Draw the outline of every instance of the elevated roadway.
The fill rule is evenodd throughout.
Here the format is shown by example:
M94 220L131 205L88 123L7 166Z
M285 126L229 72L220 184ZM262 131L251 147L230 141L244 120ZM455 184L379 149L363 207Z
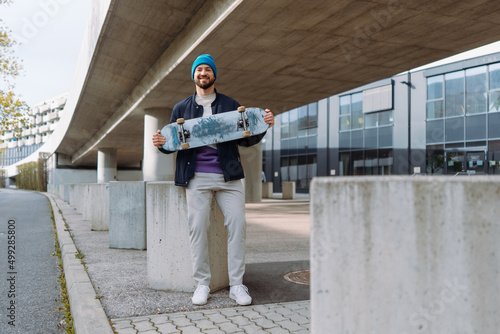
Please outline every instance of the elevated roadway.
M313 0L163 0L104 0L93 2L91 15L73 87L60 125L49 142L41 151L60 154L60 164L75 166L96 166L98 149L115 148L118 167L138 166L143 159L144 137L144 116L150 110L160 110L168 116L175 103L195 92L190 76L191 63L199 54L209 53L214 56L219 74L216 83L218 91L234 98L244 105L270 108L276 114L461 52L496 41L500 35L500 2L492 0L465 1L443 0L439 1L427 0Z

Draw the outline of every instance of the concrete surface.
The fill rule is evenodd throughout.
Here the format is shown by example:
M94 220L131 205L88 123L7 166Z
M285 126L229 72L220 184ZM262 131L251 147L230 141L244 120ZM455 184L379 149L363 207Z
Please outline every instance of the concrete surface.
M113 248L134 249L144 250L147 246L146 207L146 183L141 181L136 182L110 182L109 187L109 222L109 247Z
M458 177L417 177L372 177L317 178L313 182L311 193L311 274L312 278L311 293L312 333L330 333L333 328L340 333L394 333L398 334L417 333L497 333L500 326L500 242L500 205L500 178L492 176Z
M158 1L151 0L131 1L94 0L72 90L58 128L40 152L58 152L76 166L97 166L97 148L117 148L117 166L138 166L143 157L144 120L143 110L154 107L172 108L179 101L192 94L194 88L189 73L192 62L198 54L210 52L214 57L220 74L217 83L218 90L245 105L271 108L277 114L346 91L473 48L497 41L500 30L497 23L500 3L494 0L476 1L363 1L353 0L339 1L279 0L257 1L226 0ZM250 68L252 75L241 75ZM8 175L16 174L13 167Z
M80 184L70 184L67 190L69 193L68 197L71 205L75 207L78 212L82 214L83 218L91 221L91 229L98 231L109 230L109 183L82 183Z
M262 198L270 198L272 197L273 189L273 183L271 182L263 182L262 185Z
M122 319L111 319L113 326L117 334L145 333L232 333L286 333L305 334L309 333L310 321L310 308L308 300L299 302L257 305L216 310L204 310L175 314L155 315Z
M186 292L194 291L196 284L192 278L193 272L190 251L188 220L188 215L185 189L174 185L174 182L148 182L146 186L147 246L148 251L147 264L148 283L150 288L160 290L168 290ZM212 203L210 215L210 226L208 232L208 241L211 276L210 289L214 291L229 286L227 255L227 233L224 223L224 218L215 200Z
M283 199L293 199L295 198L296 190L296 183L294 182L282 182L282 193Z
M52 207L58 240L63 261L63 266L65 274L66 284L71 310L75 332L79 334L87 334L100 333L104 334L113 333L112 329L110 328L107 316L98 299L92 283L80 259L76 257L77 253L77 249L73 241L70 230L66 225L68 222L63 214L59 205L56 200L57 196L50 194L46 194Z
M309 266L309 233L308 198L304 196L300 199L292 202L279 200L282 194L273 194L273 200L267 200L259 204L247 204L247 268L244 282L249 288L254 301L253 305L245 310L228 297L228 289L223 289L211 294L208 304L204 306L193 306L190 300L192 293L153 290L148 287L146 270L147 252L138 250L110 249L108 245L108 231L90 231L90 221L84 219L75 209L54 195L48 194L55 202L69 226L75 243L85 258L88 274L94 287L93 298L97 295L106 314L112 321L114 330L118 333L148 333L150 323L161 329L160 333L176 333L180 330L170 331L171 327L166 323L173 323L175 319L184 317L190 321L182 323L183 332L214 333L233 333L243 329L280 333L287 333L299 329L304 333L308 333L309 313L309 286L289 282L283 278L284 273L301 270L307 270ZM259 246L261 254L267 253L266 263L258 262L262 255L252 256L255 249L250 246L259 244L264 236L269 236L268 242ZM292 230L288 233L286 229L286 218L294 222ZM289 236L302 234L300 241L289 242ZM278 241L287 249L279 249L271 246ZM206 319L216 323L207 327ZM67 240L63 242L70 244L73 240ZM199 312L203 312L207 316L200 316ZM293 206L301 207L294 211ZM71 273L73 267L67 267ZM264 211L270 214L263 216ZM291 253L286 250L296 250ZM258 313L246 313L253 311Z
M55 251L54 244L55 240L50 211L49 203L45 197L39 193L0 188L0 292L0 333L7 334L46 333L59 334L66 333L62 327L58 327L63 320L63 313L60 309L59 285L57 279L60 274L57 257L53 255Z

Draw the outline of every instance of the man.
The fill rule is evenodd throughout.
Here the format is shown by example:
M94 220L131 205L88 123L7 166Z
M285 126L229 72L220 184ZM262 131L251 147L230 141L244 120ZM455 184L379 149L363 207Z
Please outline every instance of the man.
M230 297L240 305L250 305L252 301L247 288L243 284L243 277L245 269L245 197L242 181L244 174L239 155L238 146L251 146L258 143L265 136L262 134L239 140L210 145L196 149L178 151L176 160L175 185L186 187L190 244L193 266L194 278L198 286L192 297L193 305L205 305L209 297L210 272L207 235L209 224L209 215L211 203L214 195L225 218L224 224L228 231L228 271L230 283ZM199 56L192 65L191 76L196 86L195 94L178 103L172 111L171 124L179 118L189 119L236 110L241 105L233 99L215 91L214 83L217 77L217 70L212 56L205 54ZM159 131L153 136L153 143L163 153L173 153L162 149L165 139ZM264 121L272 126L274 122L274 115L267 109Z

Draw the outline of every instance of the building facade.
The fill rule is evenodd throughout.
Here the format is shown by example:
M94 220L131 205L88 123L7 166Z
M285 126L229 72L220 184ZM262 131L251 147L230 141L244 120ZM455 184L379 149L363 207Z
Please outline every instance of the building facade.
M316 176L419 174L500 174L500 53L498 53L439 66L412 71L360 87L302 107L288 111L276 117L276 126L269 130L263 144L263 167L267 181L273 181L275 193L281 191L282 182L295 181L297 192L308 192L311 179Z
M37 150L47 141L57 125L62 114L68 95L69 94L65 93L43 101L35 105L30 111L28 116L31 127L27 127L23 129L21 138L15 138L13 132L6 132L0 139L0 148L5 150L0 156L0 166L9 166L29 156Z

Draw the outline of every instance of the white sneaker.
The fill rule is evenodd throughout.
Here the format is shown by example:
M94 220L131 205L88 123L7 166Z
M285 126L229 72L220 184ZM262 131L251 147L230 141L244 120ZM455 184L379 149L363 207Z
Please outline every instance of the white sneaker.
M204 285L199 285L195 291L192 298L192 303L196 305L203 305L207 304L207 301L209 297L210 290L208 286Z
M229 297L234 300L240 305L245 306L245 305L249 305L252 303L252 299L248 292L248 288L246 286L242 285L237 285L235 286L231 286L230 288Z

